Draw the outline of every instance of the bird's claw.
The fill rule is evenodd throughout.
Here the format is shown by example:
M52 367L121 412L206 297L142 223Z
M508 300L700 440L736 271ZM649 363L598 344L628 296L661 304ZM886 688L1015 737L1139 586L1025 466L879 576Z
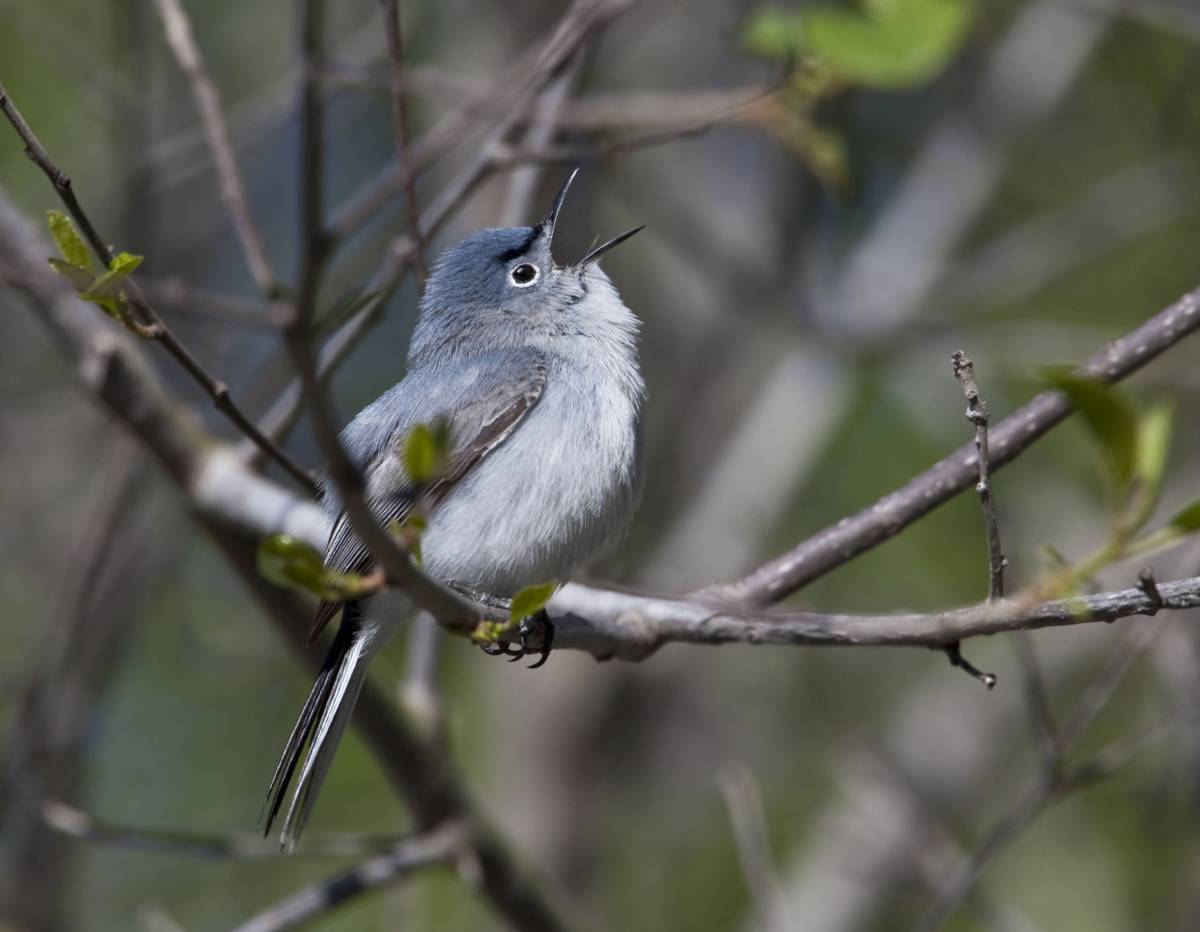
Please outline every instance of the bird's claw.
M493 644L480 644L482 651L491 656L506 656L510 662L515 662L531 654L530 642L536 634L540 634L541 646L538 652L538 659L529 665L529 669L537 669L545 664L551 652L554 638L554 627L543 609L532 616L521 621L517 630L519 642L498 641Z

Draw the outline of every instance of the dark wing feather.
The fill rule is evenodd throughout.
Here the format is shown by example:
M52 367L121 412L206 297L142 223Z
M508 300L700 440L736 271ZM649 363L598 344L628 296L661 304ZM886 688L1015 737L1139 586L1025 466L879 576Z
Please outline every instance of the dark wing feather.
M547 382L547 367L541 356L533 356L518 375L501 381L470 404L449 413L449 452L441 473L420 493L428 508L435 508L472 469L511 435L541 398ZM348 518L343 511L335 521L325 555L325 566L344 573L366 573L373 567L369 552L354 531ZM415 501L413 487L405 486L385 496L372 499L369 504L379 523L385 527L408 516ZM381 467L395 465L384 461L403 455L405 437L413 425L394 435L367 469L368 474ZM310 643L342 607L338 602L322 602L318 609L309 635Z

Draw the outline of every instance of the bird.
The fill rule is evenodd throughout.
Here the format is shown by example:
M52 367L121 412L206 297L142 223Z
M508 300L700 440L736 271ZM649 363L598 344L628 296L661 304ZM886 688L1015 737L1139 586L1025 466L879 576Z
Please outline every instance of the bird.
M363 477L367 503L382 527L407 519L420 498L427 524L420 537L421 568L436 580L477 597L505 600L531 585L565 581L574 570L623 538L636 508L642 482L642 411L646 390L638 356L640 324L599 264L600 258L644 228L635 227L594 248L573 264L558 265L551 252L556 223L577 169L568 174L544 219L535 226L478 230L441 254L431 267L408 350L405 377L360 412L341 433L341 444ZM291 851L303 832L363 684L369 662L403 625L414 609L402 592L394 590L344 603L322 602L314 620L313 637L341 611L341 622L272 776L259 822L268 836L294 781L295 787L281 825L280 846ZM321 497L332 524L324 558L327 568L344 573L369 573L374 567L370 553L352 527L327 476ZM419 490L406 470L404 450L413 430L436 425L446 442L437 481ZM553 634L552 626L543 637L543 663Z

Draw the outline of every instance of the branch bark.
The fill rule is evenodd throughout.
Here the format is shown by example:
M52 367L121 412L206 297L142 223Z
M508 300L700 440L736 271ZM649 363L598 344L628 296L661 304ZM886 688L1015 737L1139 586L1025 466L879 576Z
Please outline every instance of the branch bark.
M788 552L768 562L735 582L713 586L696 593L704 598L758 608L779 601L818 578L895 535L960 492L972 486L977 479L977 457L972 443L966 444L903 486L853 515L823 529ZM1193 290L1131 332L1107 344L1080 367L1081 372L1108 382L1120 382L1200 327L1200 288ZM1073 412L1064 394L1050 390L1039 395L995 426L988 435L992 472L1007 464Z

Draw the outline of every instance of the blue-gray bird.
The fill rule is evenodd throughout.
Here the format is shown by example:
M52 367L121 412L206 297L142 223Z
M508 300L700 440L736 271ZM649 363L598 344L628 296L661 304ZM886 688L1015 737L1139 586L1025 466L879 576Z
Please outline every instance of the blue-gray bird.
M639 489L640 412L645 390L637 355L638 322L596 260L640 229L631 230L596 248L575 264L558 266L550 254L554 230L573 172L563 185L543 223L532 227L480 230L443 254L432 268L409 350L406 377L357 415L342 434L342 444L364 475L367 499L384 527L409 515L416 497L404 463L405 438L416 425L443 424L448 430L448 451L435 488L421 490L423 503L433 502L421 543L423 568L438 580L470 592L508 599L528 585L565 578L627 530ZM281 844L290 850L304 828L364 680L367 664L412 612L403 594L391 593L343 605L341 625L276 768L264 806L265 833L269 833L299 766L295 791L283 821ZM324 561L334 570L369 573L372 561L326 482L325 501L334 522ZM329 602L318 608L314 634L337 613L338 606Z

